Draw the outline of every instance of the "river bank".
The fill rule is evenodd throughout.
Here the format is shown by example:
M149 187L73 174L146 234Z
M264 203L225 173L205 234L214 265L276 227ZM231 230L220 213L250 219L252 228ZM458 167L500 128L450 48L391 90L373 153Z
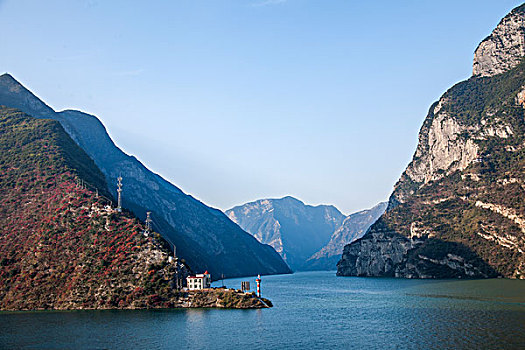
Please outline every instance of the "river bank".
M270 298L274 304L274 308L252 309L185 308L138 310L107 310L20 312L0 312L0 322L4 330L0 333L0 349L44 348L79 349L107 348L116 349L140 348L155 349L202 349L217 348L240 349L324 349L329 348L352 349L489 349L525 349L525 335L522 328L525 323L525 281L500 279L484 280L413 280L384 278L335 277L335 271L327 272L302 272L289 275L265 276L261 287L262 296ZM238 288L245 278L224 280L225 287ZM223 282L215 282L211 286L220 287Z
M210 289L182 291L173 291L166 295L159 295L155 294L146 296L129 304L107 305L93 307L89 305L80 305L77 303L63 303L56 306L51 304L35 308L16 307L0 309L0 311L20 311L69 310L127 310L154 309L195 308L214 308L237 309L255 309L268 308L273 306L272 302L265 298L260 298L254 293L246 293L236 289L220 288L208 288Z

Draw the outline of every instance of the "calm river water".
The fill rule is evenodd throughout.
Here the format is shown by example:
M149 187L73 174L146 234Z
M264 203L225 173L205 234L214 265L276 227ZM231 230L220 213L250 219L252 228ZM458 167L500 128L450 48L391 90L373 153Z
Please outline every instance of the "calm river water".
M263 276L262 295L270 298L275 305L273 309L255 310L150 310L0 313L0 349L9 349L248 349L350 349L354 348L389 349L525 349L525 281L505 280L483 280L463 281L441 280L416 280L336 277L334 272L307 272L290 275ZM249 280L254 288L254 278L225 280L227 286L239 288L241 280Z

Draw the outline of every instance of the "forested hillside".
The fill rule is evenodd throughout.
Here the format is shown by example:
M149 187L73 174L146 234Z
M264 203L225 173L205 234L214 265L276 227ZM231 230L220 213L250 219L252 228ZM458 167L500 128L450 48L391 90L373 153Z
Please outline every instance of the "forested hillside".
M112 208L105 192L106 184L103 175L86 153L75 144L57 121L32 118L16 110L0 107L0 309L49 309L169 307L178 299L169 285L176 265L168 263L169 252L163 240L156 237L144 237L142 224L129 213L118 213Z

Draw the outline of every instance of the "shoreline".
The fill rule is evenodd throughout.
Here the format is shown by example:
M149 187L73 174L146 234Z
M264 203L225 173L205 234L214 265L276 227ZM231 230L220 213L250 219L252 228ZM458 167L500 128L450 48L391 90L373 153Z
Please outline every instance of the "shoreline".
M184 309L261 309L273 307L273 303L269 299L257 297L254 292L246 293L239 290L224 288L209 288L211 289L178 291L165 299L159 296L153 295L149 297L152 299L158 298L159 300L150 305L121 307L116 306L89 308L91 307L51 307L19 309L15 308L11 308L0 309L0 313L34 312L57 311L82 311L115 310L161 310Z

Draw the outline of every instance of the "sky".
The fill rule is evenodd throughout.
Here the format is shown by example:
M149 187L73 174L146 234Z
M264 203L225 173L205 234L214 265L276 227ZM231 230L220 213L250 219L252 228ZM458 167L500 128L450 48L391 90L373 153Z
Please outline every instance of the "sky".
M223 210L257 199L293 196L309 204L333 204L346 214L370 207L388 198L397 180L411 159L417 144L418 131L431 105L452 85L471 76L473 51L506 14L521 2L508 0L372 1L344 0L180 0L176 1L84 0L0 0L0 74L7 71L55 110L76 109L95 115L101 120L117 145L187 193L209 205Z

